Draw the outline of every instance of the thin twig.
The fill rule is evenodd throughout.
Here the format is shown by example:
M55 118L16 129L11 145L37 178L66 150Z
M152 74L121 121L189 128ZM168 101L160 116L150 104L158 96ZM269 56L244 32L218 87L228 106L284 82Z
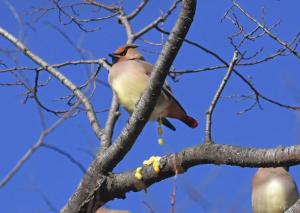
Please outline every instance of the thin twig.
M238 54L236 50L233 55L233 57L228 68L227 72L224 77L211 103L207 112L206 113L206 119L205 138L205 143L212 143L212 133L211 129L212 125L212 118L214 110L225 87L233 71L235 65L238 59Z
M278 37L271 32L271 31L258 21L246 11L234 0L232 0L233 4L248 18L264 31L268 36L277 42L282 46L287 49L294 55L298 58L300 59L300 55L296 50L291 48L289 44L283 41Z
M288 104L283 104L270 98L269 98L261 93L258 89L257 90L251 81L250 81L240 73L236 70L234 69L233 71L235 75L237 75L243 82L247 84L249 88L253 91L256 97L256 101L259 102L259 98L260 98L270 103L277 105L277 106L293 110L300 110L300 107L287 105ZM201 45L196 42L186 39L183 41L198 48L207 53L211 55L217 59L221 62L228 67L229 67L229 65L221 56L209 49ZM169 35L170 33L162 29L157 26L156 29L161 32L165 34Z
M149 24L138 32L134 34L134 39L132 40L135 40L139 38L152 29L158 26L158 24L165 21L172 13L176 8L177 6L182 0L176 0L169 9L168 11Z
M49 65L50 66L54 68L59 68L70 65L76 65L93 64L97 64L102 65L105 69L109 70L110 68L110 66L106 59L102 58L101 59L91 60L82 60L70 61L66 61L62 63ZM21 71L27 71L25 70L35 71L33 70L40 71L45 70L45 67L15 67L11 68L7 68L2 70L0 70L0 74L2 72Z
M71 116L73 112L77 107L80 103L80 101L78 101L65 115L54 123L54 124L47 129L43 130L40 135L38 140L37 141L34 145L30 147L20 160L19 160L11 170L0 182L0 188L1 188L7 184L11 179L21 168L28 160L33 154L36 151L42 146L46 137L57 128L67 119Z
M120 9L119 21L121 22L125 29L127 36L127 43L130 44L134 42L134 33L131 25L123 9Z
M129 21L134 18L139 14L149 1L150 0L143 0L136 8L131 14L127 15L127 20Z
M46 62L43 59L36 55L32 52L20 41L11 34L4 29L0 27L0 35L2 36L9 41L14 45L34 62L42 67L48 72L61 82L61 83L74 93L76 96L81 102L84 106L86 110L87 116L90 122L90 124L94 132L99 140L101 141L101 137L105 134L104 133L100 127L100 125L97 118L92 105L89 100L84 93L82 93L78 87L59 71L52 67Z
M41 146L45 148L49 149L58 153L65 157L69 160L80 169L83 173L84 175L86 171L86 170L84 166L78 161L70 154L63 150L55 146L49 144L43 143Z
M117 97L114 92L112 100L111 105L108 116L105 126L104 130L106 134L107 138L105 143L102 142L102 149L106 149L107 148L111 145L112 141L112 138L115 125L119 117L120 113L118 110L119 109L119 105Z
M175 171L176 171L174 176L173 179L173 188L172 190L170 202L171 206L170 212L173 213L175 213L175 205L176 191L176 187L177 189L176 185L178 173L177 169L175 167Z

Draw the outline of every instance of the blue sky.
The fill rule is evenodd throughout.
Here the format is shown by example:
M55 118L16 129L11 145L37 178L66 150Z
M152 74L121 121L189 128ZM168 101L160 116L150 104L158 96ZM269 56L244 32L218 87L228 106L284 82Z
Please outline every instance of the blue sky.
M48 199L58 210L65 204L82 177L82 171L63 156L41 147L25 164L7 185L0 190L1 208L3 212L52 212L42 197ZM192 130L180 122L172 121L177 128L176 133L164 128L165 145L161 146L157 144L156 123L148 123L132 149L121 163L115 169L116 173L136 168L152 155L166 155L204 142L205 113L216 90L226 70L218 70L181 76L178 82L169 81L176 96L188 113L198 120L199 127ZM237 114L253 104L251 100L240 101L230 98L222 98L218 104L214 115L213 136L216 143L229 144L250 147L274 147L298 144L299 138L299 113L292 111L261 101L263 109L255 108L241 115ZM227 166L202 165L190 169L184 174L178 176L175 208L177 212L251 212L251 179L256 169ZM98 23L100 30L92 33L84 33L72 24L66 26L59 24L57 12L52 11L36 23L32 22L37 14L22 17L24 37L24 41L33 52L39 55L49 63L59 63L69 60L80 60L80 54L49 23L58 27L85 50L85 58L93 59L106 57L111 52L127 40L125 32L115 19ZM1 104L0 117L1 140L0 159L0 178L4 177L29 148L36 142L42 129L37 107L32 99L23 104L25 88L19 87L0 87ZM255 86L266 96L290 105L300 105L298 80L300 76L298 72L300 61L292 56L278 58L257 66L237 68L241 73L251 78ZM199 0L196 15L187 38L198 42L216 52L229 62L233 54L233 49L227 37L236 30L228 21L219 22L230 5L230 1L213 0L209 1ZM90 153L95 153L99 145L83 112L65 122L44 141L69 153L87 168L91 161ZM273 32L283 40L289 42L298 31L300 1L264 1L240 2L253 15L259 18L262 6L265 6L267 24L271 25L278 21L282 22ZM170 208L170 196L173 185L172 178L154 185L146 191L128 193L126 200L114 200L106 205L110 207L129 210L133 212L149 212L143 201L151 206L155 212L168 212ZM217 60L198 49L184 44L173 65L178 69L188 69L219 65ZM70 93L53 78L47 87L40 90L39 95L44 104L55 109L66 109L62 102L57 103L52 100ZM153 0L132 23L136 32L160 14L160 7L165 11L172 1L157 1ZM9 31L17 37L21 36L19 25L5 1L0 1L0 26ZM95 108L100 111L110 107L111 89L98 83L92 102ZM273 53L281 47L270 38L263 38L254 43L248 42L243 48L253 52L264 45L264 56ZM84 66L69 66L60 70L78 85L87 79L87 71L92 67ZM247 95L252 93L246 85L233 75L222 96ZM12 0L10 2L20 14L32 11L32 7L50 7L50 2L33 0L29 1ZM147 60L154 63L161 48L151 46L138 39L141 51ZM121 116L116 126L115 138L128 118L128 114L121 108ZM35 66L32 62L18 53L18 66ZM154 30L144 37L150 41L160 42L160 35ZM14 82L14 77L10 74L1 73L0 83ZM58 119L54 115L44 112L46 122L48 127ZM125 11L130 12L140 1L125 1ZM174 23L178 10L174 14L165 24L165 28L170 30ZM8 42L0 37L0 48L14 50ZM10 67L15 65L4 55L0 53L0 60ZM23 73L32 85L34 81L34 74L31 70ZM248 31L254 26L245 18L239 19ZM299 167L290 169L297 182L300 178ZM107 83L107 73L103 68L98 78ZM101 113L97 116L103 126L107 113ZM88 10L81 11L84 16L92 15ZM46 80L48 75L42 72L41 79ZM25 23L33 23L30 27Z

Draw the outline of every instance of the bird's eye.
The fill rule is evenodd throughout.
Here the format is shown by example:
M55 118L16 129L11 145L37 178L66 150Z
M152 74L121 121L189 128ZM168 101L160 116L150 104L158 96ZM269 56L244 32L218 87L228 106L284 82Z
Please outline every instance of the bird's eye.
M128 50L127 49L125 50L121 53L121 56L125 56L126 55Z

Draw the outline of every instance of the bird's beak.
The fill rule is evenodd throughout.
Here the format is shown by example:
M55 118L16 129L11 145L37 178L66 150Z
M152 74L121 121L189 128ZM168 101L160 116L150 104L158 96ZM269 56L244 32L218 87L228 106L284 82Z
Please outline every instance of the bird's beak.
M113 54L108 54L112 59L112 64L114 64L119 60L119 56L116 55L112 53Z

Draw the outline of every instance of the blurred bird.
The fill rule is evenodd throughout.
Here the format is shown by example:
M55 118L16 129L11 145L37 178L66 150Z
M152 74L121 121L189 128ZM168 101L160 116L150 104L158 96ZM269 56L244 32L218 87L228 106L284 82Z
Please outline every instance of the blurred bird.
M99 208L96 212L97 213L131 213L129 211L125 210L118 210L110 209L103 207Z
M127 44L117 49L113 54L108 54L112 57L113 65L109 72L109 76L108 77L110 85L116 94L120 102L130 114L132 113L137 103L141 97L149 82L150 76L154 66L146 62L143 56L135 49L139 46L131 44ZM178 119L190 127L193 128L197 127L198 123L195 119L187 115L187 113L173 95L169 86L166 83L164 84L156 105L150 117L150 120L158 120L162 122L162 124L173 130L177 129L165 118L168 117Z
M252 205L253 213L282 213L286 210L292 205L299 199L299 194L297 186L295 182L288 172L288 168L280 167L275 168L259 168L257 172L253 178L252 189Z

